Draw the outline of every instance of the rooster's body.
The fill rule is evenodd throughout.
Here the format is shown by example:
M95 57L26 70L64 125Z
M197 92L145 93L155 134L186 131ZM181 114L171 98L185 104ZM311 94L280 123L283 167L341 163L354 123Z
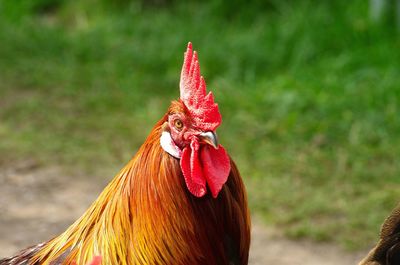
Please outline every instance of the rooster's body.
M165 115L156 125L137 153L105 189L84 215L59 236L33 248L26 254L0 261L0 265L33 264L86 264L96 255L101 255L104 265L169 264L173 265L204 264L210 265L247 264L250 239L250 223L244 186L235 164L227 155L223 147L216 143L215 130L220 123L220 115L211 95L205 95L205 84L200 74L196 54L192 55L191 44L189 44L181 77L181 100L173 102ZM17 259L26 263L15 263ZM208 109L202 112L203 106Z

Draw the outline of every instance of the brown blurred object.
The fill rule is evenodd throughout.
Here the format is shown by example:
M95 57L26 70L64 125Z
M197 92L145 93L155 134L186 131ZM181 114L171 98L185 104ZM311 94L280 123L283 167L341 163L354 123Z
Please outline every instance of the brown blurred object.
M358 265L391 265L400 264L400 203L396 207L383 223L380 234L380 238L377 244L369 253Z

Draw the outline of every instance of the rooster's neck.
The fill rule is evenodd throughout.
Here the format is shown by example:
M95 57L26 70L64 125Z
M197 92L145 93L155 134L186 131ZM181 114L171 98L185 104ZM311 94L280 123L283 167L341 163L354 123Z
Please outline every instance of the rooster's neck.
M187 242L189 238L195 238L194 218L190 204L190 197L184 183L178 160L168 154L161 148L159 140L161 133L163 120L161 120L153 130L143 145L129 163L122 169L85 213L61 235L48 242L34 259L42 264L46 264L62 255L68 254L65 260L66 265L76 260L79 265L90 261L93 255L102 255L104 264L166 264L178 264L182 261L181 254L192 251L189 246L179 242ZM187 264L195 264L186 259Z

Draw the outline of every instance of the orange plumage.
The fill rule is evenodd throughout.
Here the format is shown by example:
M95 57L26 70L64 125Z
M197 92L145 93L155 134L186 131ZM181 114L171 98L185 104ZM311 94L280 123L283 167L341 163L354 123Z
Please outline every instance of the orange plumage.
M207 171L208 162L200 157L198 163L207 184L206 194L194 194L188 187L189 176L183 176L181 158L172 156L160 143L160 138L163 133L170 135L172 144L183 153L195 143L199 145L198 149L188 150L195 154L196 150L205 153L211 142L214 147L209 155L223 149L213 137L215 132L204 134L199 126L200 118L194 127L190 112L184 102L180 100L172 103L164 117L157 123L144 143L133 158L116 176L87 211L62 234L41 246L30 258L30 264L85 264L91 261L95 255L101 255L103 264L160 264L187 265L206 264L210 265L237 264L247 264L250 239L250 222L245 189L240 175L234 162L229 158L230 166L229 176L217 194L209 192L209 186L213 181ZM223 172L218 165L209 165L216 168L214 172ZM203 177L202 173L197 173L190 167L195 176ZM194 165L193 156L190 156L190 166Z

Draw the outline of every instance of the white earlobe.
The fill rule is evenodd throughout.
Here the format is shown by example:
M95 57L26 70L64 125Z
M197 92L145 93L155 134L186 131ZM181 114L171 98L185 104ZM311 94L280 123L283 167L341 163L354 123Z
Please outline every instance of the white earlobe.
M160 140L161 147L168 153L174 157L180 159L182 154L182 150L175 144L169 132L164 131L161 135Z

